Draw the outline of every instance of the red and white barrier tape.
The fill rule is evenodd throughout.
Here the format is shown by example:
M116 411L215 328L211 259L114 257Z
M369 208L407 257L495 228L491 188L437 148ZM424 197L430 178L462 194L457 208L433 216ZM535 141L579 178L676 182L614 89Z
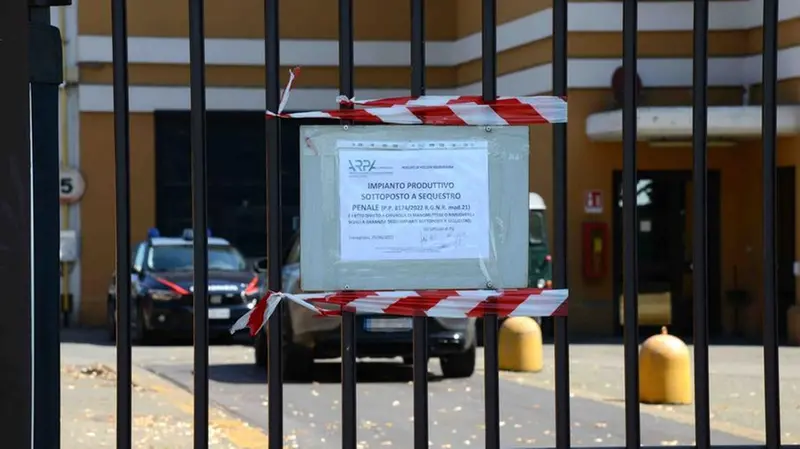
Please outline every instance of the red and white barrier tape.
M566 100L560 97L548 96L500 96L490 102L485 102L482 96L475 95L455 96L426 96L414 97L408 96L366 100L358 100L341 95L336 98L337 104L349 106L386 107L403 106L410 107L421 106L426 107L433 106L478 105L490 104L495 105L510 105L525 104L537 107L546 107L557 108L566 106Z
M284 299L288 299L308 309L313 313L322 315L323 313L320 309L309 303L304 299L297 296L280 292L269 292L268 294L257 301L253 308L241 317L230 327L230 334L249 327L251 336L255 336L262 327L264 326L279 304Z
M321 316L339 316L343 310L359 313L410 316L424 315L429 317L450 318L465 318L495 315L502 317L525 316L535 317L546 316L566 316L568 309L568 290L562 289L554 290L525 288L527 289L491 290L434 290L412 291L352 291L328 293L300 294L271 293L257 302L254 308L238 320L231 328L231 333L249 327L251 335L255 335L266 323L281 300L288 299ZM337 307L334 311L324 305Z
M290 113L283 113L294 80L300 68L290 71L290 79L277 112L268 111L267 115L271 117L301 119L316 118L346 120L361 123L456 126L500 126L567 122L567 103L564 98L552 96L540 96L500 97L490 102L484 102L480 96L438 96L400 97L359 101L340 96L336 100L342 106L368 106L361 109L344 109Z
M277 114L281 114L285 108L288 102L290 95L292 86L296 78L300 73L300 67L296 67L289 70L289 78L287 84L282 93L280 99L279 108L278 106Z

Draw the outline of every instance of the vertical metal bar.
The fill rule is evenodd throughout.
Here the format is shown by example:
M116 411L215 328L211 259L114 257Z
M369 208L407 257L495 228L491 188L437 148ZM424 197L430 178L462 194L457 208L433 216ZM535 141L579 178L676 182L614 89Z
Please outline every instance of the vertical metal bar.
M485 385L484 389L485 397L485 437L487 449L500 449L499 377L498 341L499 321L497 315L491 314L484 317L484 357ZM496 27L497 20L496 13L496 0L482 0L482 93L484 101L494 101L497 96L497 85L496 78L497 74Z
M763 168L763 225L764 321L763 326L766 447L770 449L778 449L781 443L780 387L778 341L778 309L776 255L776 146L776 108L778 32L779 15L778 10L778 1L765 1L763 12L763 59L762 75L763 97L762 104Z
M354 96L354 37L353 22L354 18L353 7L353 0L339 0L339 82L340 94L350 97Z
M411 0L411 46L410 50L411 62L411 96L420 96L425 95L425 73L426 69L425 65L426 59L425 46L426 42L425 31L425 0Z
M552 271L555 288L567 288L567 225L567 124L553 124L554 222L554 251L556 256ZM570 406L569 341L568 317L556 317L554 321L555 327L555 381L556 449L568 449L571 445ZM553 95L563 97L567 95L567 66L568 60L567 43L568 27L568 0L553 0L553 45L552 50L553 64L552 73Z
M692 264L693 268L694 324L695 406L695 441L698 449L708 449L710 445L709 353L708 306L707 229L708 199L707 192L707 101L708 79L707 75L709 8L709 0L694 0L694 14L693 87L693 250Z
M429 445L429 420L428 385L428 318L423 315L413 317L413 366L414 428L414 449L427 449ZM425 94L425 17L424 12L425 0L411 0L411 95L417 97Z
M355 449L357 445L357 376L356 353L356 316L354 312L343 311L341 325L342 387L342 449ZM339 80L340 94L352 98L354 94L354 57L353 0L339 0Z
M271 291L281 291L282 254L281 179L281 156L280 122L276 119L266 121L267 143L266 171L268 188L267 196L268 214L267 220L268 232L267 247L268 261L268 286ZM283 329L284 305L279 305L277 310L270 319L267 327L268 337L268 417L269 449L283 449L283 356ZM277 111L280 101L280 49L279 18L280 0L265 0L265 35L264 39L266 72L265 86L266 92L266 108L270 111Z
M637 0L625 0L623 7L623 57L624 79L623 122L623 199L624 299L625 402L626 445L627 449L636 449L641 446L640 423L638 355L638 250L637 245L638 229L636 196L637 190L637 165L636 161L637 129Z
M3 447L30 448L32 443L32 345L34 341L31 323L32 286L31 219L31 180L30 163L31 153L30 138L29 47L28 6L25 1L1 1L0 6L0 59L7 69L0 71L0 134L3 143L0 152L0 201L5 209L0 224L0 246L3 255L0 259L0 282L3 286L5 319L0 329L0 370L3 374L0 389L3 405L0 409L0 420L3 424Z
M34 338L34 448L54 448L59 446L60 420L58 411L60 406L60 318L61 314L58 247L60 226L59 197L59 86L63 79L62 70L61 37L58 29L50 25L50 7L31 7L30 12L31 52L38 57L30 63L32 133L33 219Z
M123 449L132 447L132 376L131 313L132 309L131 296L130 202L129 135L128 49L127 44L127 0L112 0L112 46L114 121L115 140L116 226L116 302L117 320L116 324L117 336L117 413L116 420L117 448Z
M205 81L204 0L189 0L190 85L191 107L190 115L191 127L192 179L192 198L194 289L193 293L194 303L194 447L199 449L208 447L208 408L209 404L208 369L209 358L208 301L208 245L207 196L206 112Z

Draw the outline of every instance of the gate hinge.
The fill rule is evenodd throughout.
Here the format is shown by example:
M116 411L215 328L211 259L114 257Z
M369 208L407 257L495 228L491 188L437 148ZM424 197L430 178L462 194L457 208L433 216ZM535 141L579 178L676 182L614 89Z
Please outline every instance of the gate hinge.
M58 28L45 23L31 22L29 25L29 60L30 82L34 83L53 84L60 85L63 80L63 62L61 33Z

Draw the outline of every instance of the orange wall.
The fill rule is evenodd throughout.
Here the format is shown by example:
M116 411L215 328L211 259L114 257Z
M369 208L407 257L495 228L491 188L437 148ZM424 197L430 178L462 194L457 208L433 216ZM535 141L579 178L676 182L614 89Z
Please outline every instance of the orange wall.
M281 2L279 22L281 37L291 39L336 39L338 34L338 3L330 0L294 0ZM354 0L354 31L356 40L407 40L410 32L410 2L402 0ZM208 38L262 38L264 27L264 0L237 0L234 5L226 1L214 0L205 3L205 31ZM136 0L128 4L128 28L130 36L188 37L188 2L180 0ZM427 36L429 40L451 40L455 38L455 0L437 0L426 4ZM111 35L111 18L110 3L103 0L81 0L78 15L80 33L88 35Z
M105 303L111 275L115 267L115 203L114 142L113 114L103 113L83 113L80 120L81 168L87 184L86 192L81 202L81 302L80 323L96 325L104 324L106 309ZM155 191L154 124L152 114L132 114L130 119L131 133L130 151L131 235L133 241L141 240L155 223Z

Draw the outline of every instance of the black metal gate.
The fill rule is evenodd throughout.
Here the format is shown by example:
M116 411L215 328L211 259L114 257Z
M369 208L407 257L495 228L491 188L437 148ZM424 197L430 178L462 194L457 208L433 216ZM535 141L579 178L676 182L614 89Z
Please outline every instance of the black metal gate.
M34 30L50 7L65 1L7 0L0 2L0 58L6 68L0 72L0 134L3 138L0 185L4 211L0 211L0 264L5 294L16 300L5 303L6 320L2 323L0 369L3 424L11 432L3 437L10 447L28 447L33 433L39 448L58 447L58 371L57 311L54 319L48 283L57 284L54 253L57 246L57 201L54 197L55 153L42 152L47 146L48 101L52 101L53 75L37 75L40 39ZM696 448L707 449L710 445L707 237L707 80L709 0L694 0L693 147L694 218L693 222ZM765 415L766 449L781 448L776 261L776 111L778 0L763 2L763 252ZM111 0L113 27L114 108L115 114L117 275L119 304L117 350L117 448L132 447L130 292L131 253L130 249L129 124L127 57L126 0ZM624 103L623 108L623 225L624 297L637 297L636 141L637 137L637 0L623 0ZM203 0L189 0L190 24L192 189L193 227L202 234L207 227L206 124L204 24ZM567 124L555 124L553 140L555 288L567 287ZM281 230L280 135L277 120L267 121L268 234L269 288L280 291ZM209 390L208 318L206 306L195 308L194 353L194 448L208 448ZM624 312L626 448L640 448L637 301L626 301ZM354 314L344 313L342 331L342 448L353 449L357 446L356 374ZM568 319L555 318L556 448L571 447ZM500 448L497 316L485 319L485 416L487 449ZM279 103L279 0L265 0L266 109L276 111ZM485 101L497 97L496 0L482 0L482 84ZM270 322L269 435L283 435L283 400L281 376L281 319ZM339 0L339 40L340 94L354 96L353 0ZM553 0L553 96L567 96L567 0ZM425 35L424 0L411 0L411 37L412 96L425 94ZM429 427L426 363L414 363L414 448L427 448ZM207 285L207 242L202 238L194 244L195 286ZM414 319L414 361L426 359L426 320ZM33 185L29 169L28 100L24 91L31 75L33 127ZM34 350L21 345L21 336L31 336L31 306L15 298L30 298L35 286L36 306L33 316ZM35 388L34 433L25 418L31 415L31 387ZM196 301L205 305L208 292L201 287L195 291ZM282 448L283 437L269 438L269 448ZM31 383L31 356L35 357L35 382ZM35 239L33 253L28 241Z

